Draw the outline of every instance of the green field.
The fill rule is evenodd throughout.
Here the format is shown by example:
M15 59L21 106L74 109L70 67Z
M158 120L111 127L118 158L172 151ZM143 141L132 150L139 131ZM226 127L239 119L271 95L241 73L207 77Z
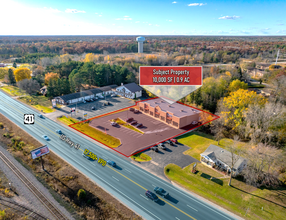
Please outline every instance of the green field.
M51 102L47 97L40 95L28 95L26 96L17 98L21 101L35 108L44 113L50 113L55 111L56 110L52 107Z
M215 203L244 218L253 220L255 219L276 220L285 219L286 197L285 191L286 187L278 189L260 189L247 185L243 182L232 178L232 187L228 186L228 178L222 178L223 176L219 173L201 164L197 164L198 173L194 174L191 172L192 164L182 169L178 166L174 164L169 164L164 168L165 175L171 180L191 191Z
M66 116L63 116L59 117L56 119L63 123L67 125L75 124L75 123L79 122L79 121L73 118L69 117L67 118Z
M72 127L93 138L110 147L114 148L118 147L121 143L120 140L101 131L90 126L89 125L88 123L80 123L78 124L72 126Z
M150 161L152 158L146 154L145 154L141 152L139 153L138 153L134 155L133 155L130 157L136 161L143 162L145 162Z
M211 144L213 144L219 146L223 148L232 144L233 144L233 140L225 138L220 140L219 143L215 139L212 135L205 134L200 132L193 132L180 136L182 137L177 138L178 142L188 146L191 148L183 153L189 155L199 160L200 160L200 154L204 152L209 146ZM241 147L246 145L245 143L239 142L237 147Z
M12 86L4 86L0 88L2 89L2 90L9 94L13 96L18 96L27 95L25 92L21 91L18 87Z

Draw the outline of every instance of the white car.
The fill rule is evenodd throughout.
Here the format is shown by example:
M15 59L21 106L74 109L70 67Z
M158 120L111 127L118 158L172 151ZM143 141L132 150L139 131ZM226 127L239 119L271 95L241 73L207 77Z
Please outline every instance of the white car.
M97 96L102 99L105 97L103 96Z
M112 97L118 96L115 94L111 94L111 98Z

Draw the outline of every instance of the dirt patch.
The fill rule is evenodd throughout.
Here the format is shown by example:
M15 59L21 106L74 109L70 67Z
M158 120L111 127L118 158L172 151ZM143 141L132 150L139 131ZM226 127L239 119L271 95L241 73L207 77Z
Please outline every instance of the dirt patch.
M73 215L76 219L97 219L104 220L109 219L111 220L122 219L126 220L133 216L133 211L132 211L99 187L93 182L79 172L52 152L44 157L44 165L47 172L42 171L41 164L39 159L32 160L30 156L30 150L41 146L43 145L2 115L0 113L0 122L3 122L4 127L0 129L0 144L4 147L17 158L18 162L19 161L36 175L37 179L43 183L49 190L57 193L61 197L59 203L66 207ZM79 198L78 193L79 189L83 189L86 194L84 198ZM133 220L142 219L140 216L134 216ZM3 136L5 133L6 137Z

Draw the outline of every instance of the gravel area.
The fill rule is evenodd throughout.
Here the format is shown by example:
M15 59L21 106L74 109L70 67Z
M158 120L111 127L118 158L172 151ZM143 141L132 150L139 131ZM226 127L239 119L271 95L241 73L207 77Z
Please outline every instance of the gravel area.
M46 208L24 184L10 169L0 158L0 168L12 184L12 185L16 190L18 196L13 197L13 200L28 207L33 210L40 214L46 216L50 220L56 220L50 212ZM52 202L65 214L68 219L74 219L69 212L56 201L50 193L47 188L44 187L36 178L33 174L24 167L6 150L0 145L0 151L4 153L14 164L20 170L24 173L26 177Z

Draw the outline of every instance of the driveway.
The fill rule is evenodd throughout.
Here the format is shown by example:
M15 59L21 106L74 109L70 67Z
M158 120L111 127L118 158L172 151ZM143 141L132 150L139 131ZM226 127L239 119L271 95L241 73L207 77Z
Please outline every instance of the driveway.
M142 153L144 153L148 155L152 158L152 160L148 162L138 162L134 161L133 163L149 172L155 174L161 178L170 181L165 177L164 172L164 167L167 165L172 163L177 165L183 168L189 165L194 162L199 163L201 162L198 160L188 155L186 155L182 153L191 148L180 143L173 146L166 144L165 145L167 149L168 150L163 150L159 149L159 152L155 152L150 149L147 150Z

